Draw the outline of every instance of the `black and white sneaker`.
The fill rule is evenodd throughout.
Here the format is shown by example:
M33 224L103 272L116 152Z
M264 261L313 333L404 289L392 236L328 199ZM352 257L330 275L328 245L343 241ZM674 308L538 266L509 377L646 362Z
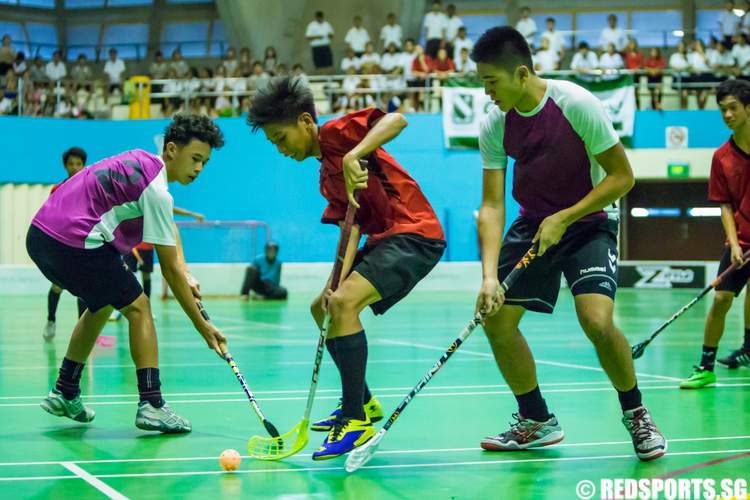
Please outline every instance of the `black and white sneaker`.
M547 421L540 422L524 417L518 413L513 413L514 423L510 423L510 429L498 435L484 438L480 444L483 449L490 451L515 451L555 444L563 440L564 434L555 416L551 415Z
M744 346L734 351L727 356L722 358L717 359L717 362L724 365L730 369L736 369L742 366L750 366L750 349L746 349Z
M641 406L635 409L626 411L625 410L622 421L626 428L630 434L637 457L642 461L649 461L657 459L664 455L667 450L667 441L663 434L659 431L648 410L645 407Z

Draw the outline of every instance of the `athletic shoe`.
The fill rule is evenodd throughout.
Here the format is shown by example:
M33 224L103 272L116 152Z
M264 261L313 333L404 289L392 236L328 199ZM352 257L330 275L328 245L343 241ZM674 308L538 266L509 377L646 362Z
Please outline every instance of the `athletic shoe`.
M56 323L53 321L48 321L45 326L43 332L43 339L48 342L52 340L55 336L56 332Z
M95 416L95 411L89 407L83 405L80 395L71 400L66 399L58 389L53 388L46 397L39 405L50 414L61 417L66 417L79 422L91 422Z
M332 428L321 446L312 456L313 460L323 460L332 459L347 453L369 441L374 435L374 429L371 422L366 415L364 420L358 420L340 416L335 421Z
M322 420L316 422L311 425L311 430L321 432L330 432L336 419L338 418L342 411L342 403L339 399L339 404L333 412L329 416ZM372 396L370 400L364 405L365 411L371 422L374 423L383 419L383 411L381 405L375 396Z
M141 401L138 405L138 409L135 422L136 427L143 430L154 431L159 431L163 433L186 433L191 432L191 425L189 421L176 414L169 405L165 403L161 408L156 408L147 401Z
M735 369L740 367L738 366L750 366L750 349L744 348L746 347L742 347L730 353L727 357L717 359L717 362L722 364L726 366L730 369Z
M622 421L631 436L636 455L642 461L650 461L659 458L665 454L667 450L667 441L663 434L659 431L646 408L641 406L636 409L625 411L623 415Z
M709 385L716 384L717 378L713 371L707 370L700 366L694 366L694 372L689 378L681 382L679 387L682 389L699 389Z
M518 413L514 413L513 417L516 421L510 424L509 430L495 436L483 438L480 445L484 449L490 451L514 451L551 445L563 440L564 434L555 416L551 415L547 421L540 422L524 417Z

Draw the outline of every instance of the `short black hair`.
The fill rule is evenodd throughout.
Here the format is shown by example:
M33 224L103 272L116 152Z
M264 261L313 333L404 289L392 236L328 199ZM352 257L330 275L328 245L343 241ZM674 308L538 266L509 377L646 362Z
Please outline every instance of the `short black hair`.
M80 159L85 166L87 159L87 153L82 148L78 147L71 147L63 153L62 157L64 166L68 160L72 156Z
M197 140L209 144L212 149L220 149L224 144L224 140L222 132L219 128L208 116L194 114L180 113L175 115L172 121L166 128L164 132L164 148L170 141L180 146L186 146L193 140Z
M745 106L750 105L750 82L738 79L729 79L731 80L726 80L719 85L716 90L716 98L718 104L725 98L729 96L733 96Z
M291 123L296 121L300 115L306 112L310 114L315 122L317 122L313 94L302 78L288 76L274 77L264 86L259 88L249 107L247 118L247 122L254 132L270 123Z
M584 41L581 41L578 46L578 50L584 49L590 49L590 47L588 43Z
M522 34L511 26L501 26L489 29L483 33L475 45L471 53L471 59L477 63L490 63L512 72L519 66L525 65L533 75L534 71L533 65L529 46Z
M547 18L546 18L545 22L549 23L550 22L554 23L556 22L555 18L549 17Z

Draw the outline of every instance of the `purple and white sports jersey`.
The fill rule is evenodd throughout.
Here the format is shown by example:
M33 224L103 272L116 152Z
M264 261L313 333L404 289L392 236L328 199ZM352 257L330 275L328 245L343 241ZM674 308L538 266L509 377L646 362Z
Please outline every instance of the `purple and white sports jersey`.
M539 220L575 204L587 195L604 177L605 173L594 157L616 145L620 141L600 101L587 90L571 82L546 79L547 89L540 103L531 112L523 112L513 109L505 114L495 105L481 125L479 143L484 169L506 169L508 157L514 158L513 198L520 204L520 215L530 219ZM582 221L605 217L605 211L587 215ZM618 218L616 205L605 210L610 218Z
M141 242L171 246L176 246L176 236L173 221L173 199L168 191L166 167L160 157L142 150L132 150L102 160L84 169L55 190L34 217L32 224L54 239L74 248L95 249L109 242L122 254L128 253Z

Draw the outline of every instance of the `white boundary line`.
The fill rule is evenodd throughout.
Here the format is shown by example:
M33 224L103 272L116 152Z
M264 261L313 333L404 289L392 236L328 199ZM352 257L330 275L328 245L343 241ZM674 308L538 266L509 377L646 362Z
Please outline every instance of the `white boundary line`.
M520 463L565 462L623 459L636 460L632 453L620 455L589 456L577 457L556 457L525 459L485 460L478 461L413 463L401 464L366 465L361 469L404 469L467 466L477 466L498 465ZM225 475L229 473L223 471L214 470L206 471L166 472L142 473L101 474L91 477L104 479L111 478L177 477L192 476ZM266 474L312 472L344 471L343 465L338 467L308 467L284 469L256 469L236 471L228 474ZM745 453L750 452L750 448L744 449L675 452L670 452L667 456L682 456L728 454ZM32 476L26 477L0 478L0 482L13 481L27 481L73 479L78 479L77 476Z
M93 476L72 462L60 462L60 465L64 467L74 474L79 478L83 480L98 490L106 496L114 500L128 500L128 498L109 486L107 484Z

